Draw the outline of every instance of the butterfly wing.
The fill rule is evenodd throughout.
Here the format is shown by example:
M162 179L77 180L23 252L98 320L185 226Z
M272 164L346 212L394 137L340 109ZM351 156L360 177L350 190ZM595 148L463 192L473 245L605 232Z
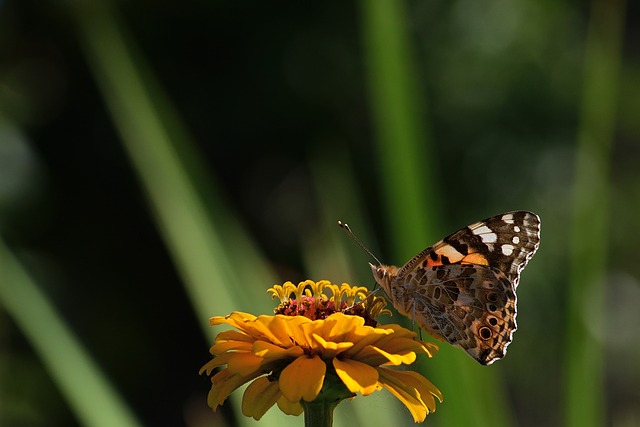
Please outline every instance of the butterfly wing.
M443 340L462 348L481 364L490 364L503 357L516 329L516 291L521 271L538 249L540 238L540 219L536 214L525 211L513 211L485 219L462 229L446 237L408 261L401 269L391 266L373 267L375 279L386 291L398 311L416 320L423 329L435 338Z
M446 237L432 246L426 249L406 263L399 271L398 278L400 280L416 268L423 268L441 265L460 264L470 264L490 266L496 268L504 273L516 288L518 284L520 273L538 249L540 240L540 219L535 213L524 211L513 211L485 219L462 229Z
M516 296L513 284L505 274L496 268L480 265L470 265L457 264L445 266L437 266L414 270L405 286L394 288L396 301L406 301L404 307L397 307L399 311L415 320L421 328L434 337L458 346L483 365L487 365L503 357L516 329Z

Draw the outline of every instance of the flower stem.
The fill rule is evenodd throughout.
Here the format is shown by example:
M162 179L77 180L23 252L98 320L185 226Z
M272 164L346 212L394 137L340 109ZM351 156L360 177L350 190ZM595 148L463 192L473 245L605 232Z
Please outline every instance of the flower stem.
M339 402L329 403L324 401L308 402L300 401L304 409L304 419L305 427L331 427L333 423L333 412L338 403Z

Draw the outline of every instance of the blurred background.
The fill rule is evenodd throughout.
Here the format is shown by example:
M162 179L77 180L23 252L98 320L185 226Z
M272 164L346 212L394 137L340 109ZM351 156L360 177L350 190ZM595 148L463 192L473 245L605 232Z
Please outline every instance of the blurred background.
M423 1L282 3L278 2L64 1L0 0L0 426L257 425L241 415L239 391L214 415L205 404L210 381L197 375L216 331L208 327L208 317L237 310L269 314L275 305L264 291L273 284L308 279L373 286L367 257L335 224L339 218L348 224L384 263L400 264L447 234L476 221L511 209L535 211L542 218L542 244L520 279L518 329L506 359L486 368L444 343L438 356L421 364L422 372L444 392L445 400L424 423L436 426L640 426L640 266L636 260L640 221L640 60L639 3L621 0L565 1ZM334 425L413 425L409 412L385 391L339 405ZM272 410L259 422L263 425L300 426L304 421Z

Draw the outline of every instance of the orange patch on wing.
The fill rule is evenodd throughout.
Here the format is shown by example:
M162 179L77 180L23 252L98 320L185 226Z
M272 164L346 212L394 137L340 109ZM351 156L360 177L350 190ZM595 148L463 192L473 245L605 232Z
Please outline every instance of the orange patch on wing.
M426 262L425 260L426 264L427 265L423 264L427 267L440 266L444 265L443 264L441 259L439 255L437 260L434 260L429 257L427 257Z
M471 253L463 258L461 262L461 263L466 264L485 265L489 265L487 258L483 255L479 253Z
M465 258L463 254L458 251L451 245L445 244L443 247L439 248L435 251L440 257L445 256L448 258L450 263L457 263L461 261Z

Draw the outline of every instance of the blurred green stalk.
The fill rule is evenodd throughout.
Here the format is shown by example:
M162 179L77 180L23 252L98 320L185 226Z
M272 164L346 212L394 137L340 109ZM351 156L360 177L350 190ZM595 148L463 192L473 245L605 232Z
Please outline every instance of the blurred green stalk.
M378 158L382 175L382 198L391 234L391 244L397 261L403 262L440 238L436 233L441 227L441 213L438 207L442 202L438 190L441 184L437 178L432 140L429 136L428 115L424 108L426 104L413 56L412 47L408 32L410 25L406 19L405 3L401 0L379 1L362 0L361 6L367 67L370 81L371 102L377 133ZM440 352L433 360L425 361L423 371L444 393L445 403L438 406L437 412L430 421L450 426L491 426L510 425L511 415L494 372L485 368L473 366L474 362L458 350L442 343Z
M624 0L593 0L586 49L581 122L578 137L571 245L571 261L567 320L565 366L566 370L565 425L578 427L599 426L604 425L603 358L601 343L593 334L593 328L602 328L606 325L603 311L604 279L607 250L607 224L609 209L610 162L618 98L617 84L619 75L625 4Z
M146 68L143 56L136 47L107 1L73 1L73 9L86 56L144 191L161 233L183 280L203 329L207 335L212 335L207 319L214 314L224 314L234 310L273 310L269 298L264 297L264 290L273 284L274 278L263 259L237 222L225 207L207 171L175 112L157 84L152 72ZM239 268L241 263L252 268Z
M275 283L275 279L266 262L227 207L215 187L193 144L188 137L176 113L158 85L151 71L145 67L145 60L108 1L74 1L71 5L85 53L134 169L137 174L159 229L181 276L203 330L208 337L214 333L207 323L211 315L223 315L235 310L257 313L272 313L274 304L264 291ZM263 426L276 425L280 427L299 424L297 420L273 410L268 412L261 420ZM241 391L237 391L229 397L239 410L242 396ZM239 415L235 420L242 426L252 422ZM185 368L196 376L199 365ZM204 386L202 403L206 401L206 386ZM207 360L207 353L203 352L202 363Z
M0 239L0 302L6 309L35 350L82 425L94 427L135 427L141 425L103 373L83 347L47 298L38 288L3 241Z
M423 90L414 61L412 47L407 30L409 25L405 18L404 2L400 0L380 2L362 0L361 4L367 72L370 83L371 108L377 133L378 160L380 164L383 194L387 217L394 237L391 242L395 256L413 256L410 251L414 244L419 246L435 237L434 230L438 230L440 225L440 211L433 206L440 200L433 158L432 142L429 136L428 121Z

